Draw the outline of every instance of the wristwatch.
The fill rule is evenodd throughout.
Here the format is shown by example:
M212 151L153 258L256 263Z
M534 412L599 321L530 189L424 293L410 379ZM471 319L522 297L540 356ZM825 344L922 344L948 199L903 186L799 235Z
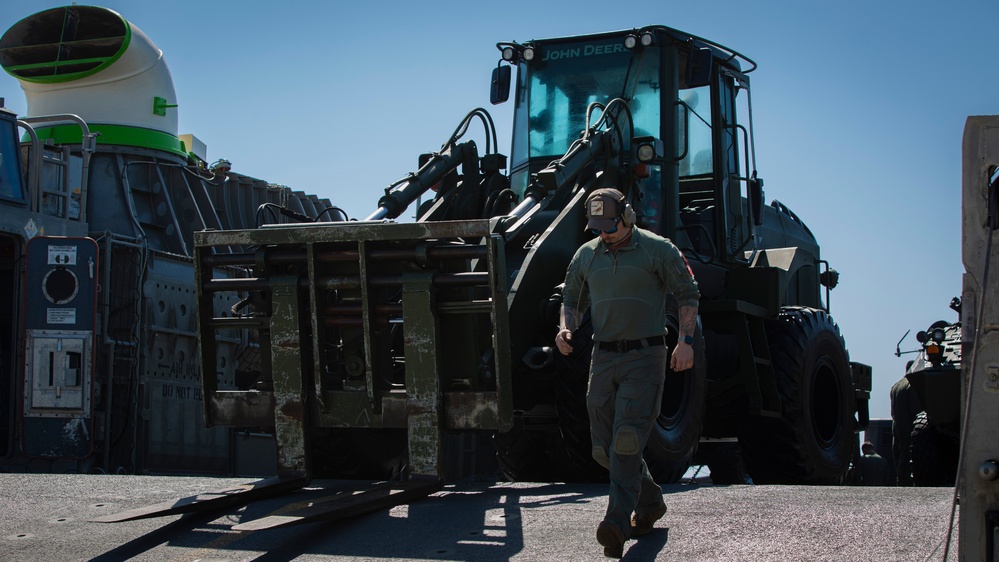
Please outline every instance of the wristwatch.
M683 336L681 340L682 342L687 344L688 345L692 345L694 341L694 338L690 335L685 335L687 336Z

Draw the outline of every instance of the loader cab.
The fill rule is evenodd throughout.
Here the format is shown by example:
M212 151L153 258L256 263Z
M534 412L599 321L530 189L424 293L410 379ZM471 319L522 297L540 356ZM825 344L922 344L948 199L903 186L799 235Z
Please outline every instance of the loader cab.
M517 67L513 137L510 172L512 189L522 197L529 184L530 176L564 154L584 129L595 125L586 118L590 104L605 104L618 97L630 102L631 123L624 117L615 118L614 126L621 131L621 167L628 165L634 138L653 137L662 141L663 155L649 164L647 177L634 179L628 196L638 214L640 225L677 241L680 246L703 257L707 261L745 261L746 250L752 250L762 199L761 183L754 176L751 124L739 120L749 116L749 81L745 74L755 68L754 62L726 48L663 26L603 34L498 45L505 61ZM502 91L504 79L499 69L493 79L493 92Z

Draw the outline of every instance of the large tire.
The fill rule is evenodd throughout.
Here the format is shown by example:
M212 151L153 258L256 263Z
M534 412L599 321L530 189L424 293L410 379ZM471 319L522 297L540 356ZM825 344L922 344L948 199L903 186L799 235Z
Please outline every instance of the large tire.
M949 487L954 486L957 468L958 447L953 438L942 433L928 418L926 412L920 412L913 423L913 427L910 440L910 453L912 473L912 481L915 486L938 486Z
M570 357L559 357L563 363L556 373L555 394L560 436L568 459L572 466L572 475L577 481L594 482L608 481L609 475L607 470L592 458L592 444L586 398L588 386L590 357L592 353L592 327L587 318L582 327L577 332L574 339L576 347Z
M771 362L783 411L779 418L750 417L739 435L743 453L751 478L759 484L842 484L847 473L851 457L851 445L855 442L854 394L848 355L838 325L822 310L797 307L782 309L778 319L767 325Z
M700 438L704 413L706 366L703 341L698 327L695 336L695 369L676 374L667 368L660 414L652 428L644 454L649 470L656 482L666 484L678 482L689 467ZM585 402L589 371L589 357L593 345L589 344L574 353L567 359L567 367L558 372L556 391L560 433L565 447L566 456L572 464L572 470L567 473L582 481L604 481L608 478L607 471L592 459L589 420ZM671 350L676 341L670 341Z
M651 474L658 484L668 484L678 482L689 467L699 442L702 430L705 408L706 362L703 339L699 324L695 332L695 363L693 369L677 373L667 368L660 414L652 428L644 455Z
M569 357L557 356L558 365L555 375L555 401L559 432L557 436L544 435L544 429L533 429L519 425L509 432L497 435L494 441L500 466L506 478L516 480L602 482L608 480L608 472L592 458L592 445L586 401L592 345L592 327L587 314L573 340L577 345ZM703 338L698 324L695 334L695 368L689 371L674 373L667 368L660 414L653 427L644 453L650 472L659 484L677 483L688 468L700 438L704 413L706 366ZM675 311L670 317L671 350L676 344Z
M493 440L499 466L505 478L514 481L600 482L608 480L608 472L593 459L586 400L590 358L592 350L592 328L588 313L573 338L574 350L567 358L555 350L554 389L554 404L543 404L517 421L511 431L496 434ZM546 423L546 419L557 419L556 423Z

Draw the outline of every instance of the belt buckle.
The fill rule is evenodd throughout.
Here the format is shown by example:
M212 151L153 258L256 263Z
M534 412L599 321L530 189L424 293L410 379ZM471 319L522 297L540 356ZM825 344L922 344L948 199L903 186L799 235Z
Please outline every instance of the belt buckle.
M615 342L615 350L619 353L624 353L628 351L628 342L625 340L619 340Z

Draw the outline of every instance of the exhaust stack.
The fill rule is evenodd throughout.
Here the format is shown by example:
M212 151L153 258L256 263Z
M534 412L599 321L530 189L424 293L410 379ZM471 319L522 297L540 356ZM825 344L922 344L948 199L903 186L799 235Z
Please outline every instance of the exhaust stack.
M94 131L101 132L98 143L137 146L185 154L177 133L176 96L172 79L162 53L143 32L112 10L94 6L65 6L36 13L14 24L0 39L0 64L7 73L18 79L26 96L28 116L74 114L83 118ZM54 138L57 143L80 142L79 128L58 126L39 130L41 138Z

